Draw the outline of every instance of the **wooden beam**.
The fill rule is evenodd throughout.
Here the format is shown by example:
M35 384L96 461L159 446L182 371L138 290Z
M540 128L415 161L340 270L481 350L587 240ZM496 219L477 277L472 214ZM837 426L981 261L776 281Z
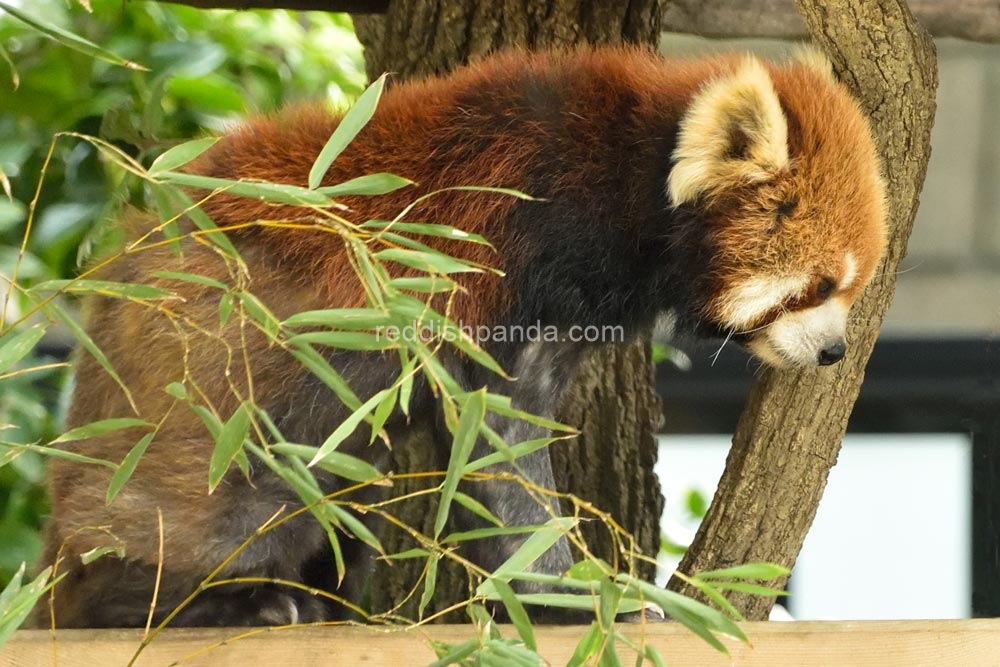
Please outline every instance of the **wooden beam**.
M1000 619L968 620L842 622L746 623L742 625L753 646L725 640L731 655L720 654L678 624L631 625L618 628L634 642L643 640L657 647L670 667L772 667L776 665L809 665L813 667L939 667L946 664L967 667L996 667L1000 662ZM165 665L180 661L186 667L244 667L248 665L295 665L299 667L322 667L338 665L426 665L436 659L429 640L457 643L474 638L473 627L456 625L395 629L344 626L324 628L258 629L168 629L152 641L134 665ZM44 630L29 630L17 632L0 653L0 667L128 665L138 647L142 632L138 630L59 630L54 636ZM551 664L566 664L587 628L583 626L535 627L540 654ZM621 646L620 653L626 665L634 663L634 653ZM500 626L503 637L518 637L512 626Z
M665 31L697 34L708 37L745 37L803 39L807 37L805 26L795 7L795 0L751 0L735 3L730 0L666 0L662 26ZM914 14L934 37L954 37L983 42L1000 42L1000 4L995 0L910 0L909 4ZM385 12L390 0L170 0L176 3L198 8L311 10L365 14L380 14Z
M796 10L795 0L754 0L734 3L730 0L666 0L663 18L663 30L696 34L707 37L745 37L803 39L808 37L804 21ZM910 0L908 4L915 17L934 37L956 37L975 41L992 42L1000 41L1000 3L995 0Z
M204 9L285 9L290 10L340 12L359 14L379 14L385 12L390 0L158 0Z

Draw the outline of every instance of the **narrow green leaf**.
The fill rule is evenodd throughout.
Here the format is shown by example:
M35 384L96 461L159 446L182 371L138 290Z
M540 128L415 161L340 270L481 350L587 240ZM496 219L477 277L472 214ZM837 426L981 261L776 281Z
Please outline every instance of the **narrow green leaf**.
M762 581L770 581L788 575L790 570L778 564L763 562L765 563L752 563L720 569L701 572L696 575L697 579L709 580L729 578L740 579L752 579Z
M296 206L312 206L327 207L334 204L333 200L319 192L293 185L254 181L239 181L184 173L173 171L165 171L158 174L157 178L160 182L211 191L221 191L240 196L276 204L284 204Z
M369 351L387 350L395 348L397 344L381 333L370 333L362 331L312 331L292 336L287 341L292 344L305 343L325 346L339 349Z
M348 534L370 546L380 554L385 552L379 540L369 528L352 512L334 503L324 503L321 507L335 515L339 523Z
M468 473L474 472L496 464L511 463L522 457L546 447L560 438L546 437L527 441L510 446L483 457L470 461L463 472Z
M227 324L231 316L234 309L236 299L234 294L231 292L226 292L221 295L219 303L219 321L220 327L225 327Z
M460 644L454 645L438 642L433 642L435 651L439 657L439 660L429 664L428 667L446 667L453 665L460 664L479 650L480 644L478 639L472 639Z
M165 390L168 395L180 400L187 400L188 396L187 390L183 383L177 382L172 382L166 386Z
M525 526L501 526L475 529L466 531L460 531L448 534L440 539L440 543L452 543L485 539L498 536L529 534L533 533L545 526L543 525L527 525Z
M599 651L604 642L606 633L595 620L591 625L586 634L582 637L568 663L566 667L579 667L584 664Z
M432 275L428 276L406 277L394 278L388 282L388 286L399 290L422 293L440 293L453 291L457 285L454 281L439 275Z
M435 590L440 554L436 553L432 553L428 559L426 572L424 580L424 589L418 604L418 617L423 619L423 613L427 606L432 601Z
M126 552L122 545L115 546L106 546L96 547L85 552L80 555L80 559L83 564L87 565L107 555L112 554L119 558L125 558Z
M198 284L215 288L225 291L229 289L228 285L215 279L202 275L183 272L167 271L159 271L152 274L153 276L162 279L173 280Z
M351 179L336 185L324 187L317 187L316 191L331 197L356 195L357 196L382 195L413 185L413 181L388 173L375 173Z
M385 476L368 462L348 454L332 451L325 454L314 466L350 480L360 482L368 482ZM270 446L271 451L282 455L295 456L303 460L311 460L315 458L319 448L312 446L281 442Z
M389 229L398 232L430 236L472 242L485 245L491 245L482 235L467 232L449 225L418 222L399 222L380 220L369 220L360 226L364 229Z
M394 321L390 314L383 310L374 308L337 308L333 309L305 311L291 316L281 323L287 327L328 327L334 329L346 329L350 330L365 329L373 329L390 324Z
M385 397L389 393L390 389L383 389L372 396L339 425L320 447L308 465L312 467L316 465L339 446L344 440L354 432L357 427Z
M273 341L277 341L280 330L280 322L271 310L254 294L247 292L242 292L239 296L242 304L245 309L255 321L259 324L266 335Z
M509 583L495 578L492 583L507 612L508 616L526 647L532 651L537 651L537 645L530 619L523 605L518 599Z
M248 437L251 420L251 407L245 401L236 410L230 418L222 426L216 439L209 465L209 487L210 491L214 490L221 481L236 456L242 451L244 442Z
M106 495L106 504L110 505L120 490L132 475L140 459L146 451L155 436L155 432L150 432L141 437L137 443L131 448L111 478Z
M409 417L409 405L414 383L414 372L417 361L416 357L407 359L408 354L405 348L399 348L401 360L401 371L400 375L403 379L399 391L398 403L401 410L405 416Z
M371 424L371 433L369 441L369 446L373 445L376 439L382 431L385 424L389 418L395 411L399 391L397 386L393 386L383 400L379 403L374 412Z
M79 279L62 279L42 282L32 287L33 292L61 292L79 294L89 294L105 296L116 298L129 298L145 300L159 300L174 297L174 293L169 290L142 283L125 283L101 280Z
M47 324L40 323L22 330L10 330L0 338L0 374L8 370L32 352L45 333Z
M396 248L389 248L378 252L374 256L382 262L391 261L424 271L445 274L473 272L480 272L484 270L476 264L451 257L442 253Z
M608 563L602 559L587 558L576 563L566 572L567 577L581 580L599 582L612 576L615 572Z
M522 573L570 530L579 520L569 517L559 517L548 520L543 526L536 529L525 542L478 587L476 593L480 597L495 594L491 581L493 578L508 581L517 573Z
M19 569L0 593L0 645L1 647L21 625L35 606L37 602L55 583L49 581L52 572L50 567L45 569L28 584L22 585L26 565L22 563Z
M432 553L425 549L418 548L414 548L393 554L389 554L382 556L383 559L388 560L404 560L418 558L426 558Z
M309 174L308 181L309 188L314 189L320 186L324 177L332 164L341 153L350 143L373 116L385 85L387 75L384 74L377 79L362 93L340 121L313 164Z
M0 2L0 8L34 28L47 37L71 49L97 59L130 69L149 71L148 69L139 64L126 59L54 24L39 19L6 2Z
M719 590L728 590L766 597L775 596L790 596L788 591L753 583L737 581L714 581L709 585L713 588Z
M735 623L717 610L690 598L621 573L615 579L626 586L626 596L637 600L639 596L656 604L670 617L684 625L708 643L721 652L728 653L724 645L715 637L714 632L730 636L747 644L746 636Z
M497 517L484 505L470 496L460 491L456 491L453 500L474 514L498 527L503 527L502 521Z
M85 425L68 430L50 442L49 445L92 438L116 431L132 428L154 428L155 425L145 420L134 418L110 418L89 423Z
M172 147L156 158L149 169L149 174L154 178L165 172L173 171L188 163L210 148L219 140L216 136L188 141Z
M619 612L620 603L623 593L622 589L615 585L609 578L599 579L600 591L598 610L598 617L603 627L610 628L612 627Z
M348 409L357 410L361 405L361 401L343 378L318 351L307 344L289 345L289 351L307 369L335 393L338 398Z
M460 419L454 434L448 468L442 488L434 526L434 537L439 537L449 517L450 505L462 476L462 471L465 467L472 452L485 416L485 388L468 395L463 405Z

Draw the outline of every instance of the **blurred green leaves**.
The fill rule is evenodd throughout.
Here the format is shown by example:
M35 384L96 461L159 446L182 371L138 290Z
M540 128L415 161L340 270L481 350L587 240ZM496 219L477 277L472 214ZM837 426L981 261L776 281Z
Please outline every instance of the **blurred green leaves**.
M58 435L70 376L63 364L74 328L75 296L60 288L58 313L71 319L46 326L44 338L37 318L19 322L34 306L24 290L74 277L89 256L116 242L116 233L107 223L123 205L146 205L152 190L126 177L123 162L68 133L96 135L124 154L148 166L161 152L160 173L178 167L207 143L188 145L177 153L164 150L218 128L250 111L265 111L297 99L327 98L340 107L362 90L365 80L361 50L347 16L320 13L207 11L163 3L90 0L91 12L73 0L33 0L29 3L0 2L0 187L0 294L5 312L0 327L0 354L10 361L0 379L0 463L0 527L0 589L17 571L22 561L34 562L38 557L41 516L46 513L41 456L30 449ZM35 206L32 231L22 253L21 247L32 202ZM39 342L29 354L21 355L21 341ZM18 289L10 290L7 279L16 273ZM138 62L146 72L127 65ZM77 282L72 289L89 290Z

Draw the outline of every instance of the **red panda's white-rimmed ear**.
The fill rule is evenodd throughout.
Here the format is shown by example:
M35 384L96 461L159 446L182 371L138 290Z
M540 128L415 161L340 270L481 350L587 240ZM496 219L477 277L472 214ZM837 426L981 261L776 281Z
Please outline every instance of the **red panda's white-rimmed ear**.
M667 189L672 202L676 206L737 183L766 181L788 165L787 122L768 72L755 58L746 57L734 72L711 82L696 94L681 120L678 143L673 155L674 165L668 178Z
M814 72L822 76L828 81L835 82L836 80L832 65L828 57L816 46L808 43L804 43L795 47L791 54L794 61L804 65Z

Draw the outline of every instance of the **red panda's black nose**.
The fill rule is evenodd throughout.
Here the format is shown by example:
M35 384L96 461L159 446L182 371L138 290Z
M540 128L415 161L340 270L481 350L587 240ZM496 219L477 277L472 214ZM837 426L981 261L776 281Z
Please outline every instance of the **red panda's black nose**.
M846 346L843 341L838 341L820 350L818 357L818 364L824 366L833 364L841 360L844 356L846 352Z

